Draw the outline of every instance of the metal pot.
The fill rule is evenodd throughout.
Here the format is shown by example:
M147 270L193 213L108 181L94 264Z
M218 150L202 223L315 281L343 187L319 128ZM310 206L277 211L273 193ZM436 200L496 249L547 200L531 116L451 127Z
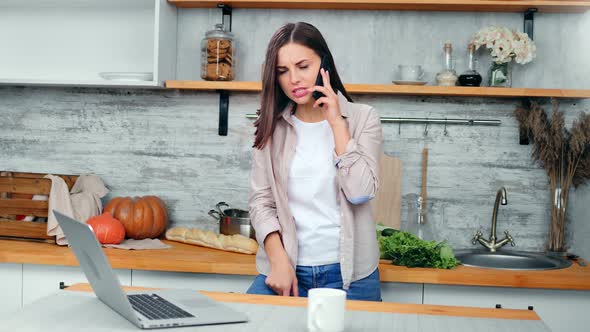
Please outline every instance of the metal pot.
M216 205L217 211L213 209L208 212L209 215L219 221L221 234L228 235L240 234L244 236L249 237L255 240L256 238L254 229L250 223L249 213L248 211L234 208L229 208L229 205L224 202L220 202ZM222 209L222 207L226 207L229 209Z

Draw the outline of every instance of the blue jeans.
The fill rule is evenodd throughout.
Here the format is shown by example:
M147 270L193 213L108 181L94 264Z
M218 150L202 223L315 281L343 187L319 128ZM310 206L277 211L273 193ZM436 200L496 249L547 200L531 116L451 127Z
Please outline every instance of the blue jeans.
M318 266L296 266L296 274L298 281L298 286L299 296L307 297L309 289L314 288L331 288L342 289L343 285L340 267L340 263ZM362 279L352 282L347 291L347 300L382 301L381 297L379 272L377 268L372 274ZM259 274L247 291L248 294L273 295L277 295L272 289L265 284L266 276Z

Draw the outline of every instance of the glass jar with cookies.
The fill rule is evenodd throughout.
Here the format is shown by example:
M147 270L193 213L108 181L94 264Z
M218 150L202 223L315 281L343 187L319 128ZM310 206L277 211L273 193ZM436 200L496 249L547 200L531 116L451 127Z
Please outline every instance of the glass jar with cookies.
M233 80L235 71L234 49L233 34L225 30L223 24L216 24L214 29L207 32L205 37L202 41L201 46L201 79L213 81L229 81Z

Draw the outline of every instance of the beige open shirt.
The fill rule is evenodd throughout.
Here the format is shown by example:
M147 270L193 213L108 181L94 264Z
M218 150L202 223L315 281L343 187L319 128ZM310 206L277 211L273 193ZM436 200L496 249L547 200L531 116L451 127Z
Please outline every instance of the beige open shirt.
M334 153L334 164L337 168L338 196L341 211L340 256L341 271L344 289L348 289L350 283L368 276L378 267L379 253L374 222L369 200L375 197L379 184L378 173L379 158L382 152L382 130L378 113L370 106L348 102L342 94L338 92L338 99L341 113L348 125L351 137L344 153L338 156ZM272 138L261 151L255 147L252 152L252 169L250 179L249 210L252 224L256 232L257 240L260 245L256 259L257 271L267 276L270 271L270 265L263 244L267 235L276 231L280 233L285 250L294 268L297 262L298 246L295 221L288 204L287 186L289 170L295 152L297 136L292 121L293 104L289 104L277 122Z

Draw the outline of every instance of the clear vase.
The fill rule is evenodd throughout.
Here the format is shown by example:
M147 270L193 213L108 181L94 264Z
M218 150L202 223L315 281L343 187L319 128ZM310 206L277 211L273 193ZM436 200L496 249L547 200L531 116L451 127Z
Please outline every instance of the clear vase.
M551 252L566 252L566 228L567 194L560 186L551 189L552 202L551 203L551 217L549 231L549 236L547 249Z
M489 73L489 87L506 87L508 88L512 86L511 74L511 67L510 62L504 63L500 63L492 62L490 66Z
M408 194L406 198L407 206L407 216L406 223L402 225L402 230L412 234L423 240L430 241L435 239L433 229L433 225L432 220L427 221L428 212L432 210L432 201L428 200L424 203L422 197L416 194Z

